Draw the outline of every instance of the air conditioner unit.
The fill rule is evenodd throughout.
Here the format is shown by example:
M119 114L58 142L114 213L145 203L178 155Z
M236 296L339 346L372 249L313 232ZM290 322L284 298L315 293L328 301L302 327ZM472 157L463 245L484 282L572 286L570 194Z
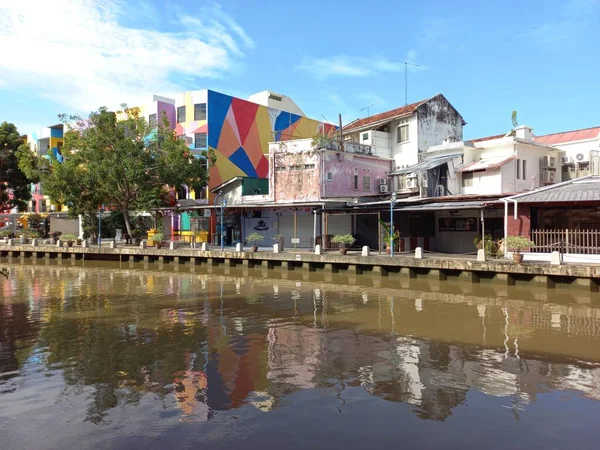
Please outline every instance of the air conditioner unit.
M556 168L556 157L549 156L545 156L541 158L540 165L541 168Z
M387 187L387 183L386 185L379 185L379 192L382 193L387 193L389 190L388 185Z
M380 186L384 185L387 186L388 184L388 179L386 178L380 178L379 180L379 184Z
M585 159L585 154L581 153L578 153L575 158L578 162L584 161Z
M408 178L406 181L406 186L408 189L412 189L417 188L418 184L417 183L417 179L415 178Z
M542 184L551 184L555 183L555 180L556 172L552 171L542 171L540 175L540 179Z
M569 164L570 160L571 159L567 156L563 156L562 159L562 164L564 165Z

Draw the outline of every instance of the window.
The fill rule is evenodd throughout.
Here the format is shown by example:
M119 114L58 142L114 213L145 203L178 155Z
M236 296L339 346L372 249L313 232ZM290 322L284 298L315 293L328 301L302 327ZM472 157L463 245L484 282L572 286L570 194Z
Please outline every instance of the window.
M326 172L326 181L331 182L333 181L333 173L331 172Z
M195 121L202 120L206 120L206 103L203 103L199 104L195 104L194 107L194 119Z
M304 164L304 169L307 170L311 170L315 169L315 164Z
M298 171L301 170L301 166L299 165L291 165L290 168L290 170L294 171Z
M286 170L286 166L276 166L275 171L276 169L276 173L277 172L285 171Z
M177 107L177 123L182 123L186 122L186 110L185 106L179 106L181 107Z
M522 160L518 159L516 161L516 167L517 171L516 176L517 179L521 179L521 161Z
M194 136L194 147L197 149L203 149L207 148L207 133L203 132L204 133L195 133Z
M404 120L397 128L397 143L403 143L408 141L409 139L409 124L405 121Z
M271 94L270 93L269 98L280 102L282 101L282 97L281 96L273 95L275 94Z
M522 163L522 174L523 180L525 180L527 179L526 170L526 160L523 160Z
M367 133L363 133L362 135L362 139L363 141L367 141L369 138L369 134Z
M157 125L157 114L150 114L148 120L148 121L150 128L155 128Z
M359 177L358 175L354 175L354 189L358 190L359 188Z
M462 186L465 187L472 187L473 185L473 180L474 176L473 172L463 172L462 175Z
M371 191L371 177L369 176L363 176L362 179L363 186L363 190L367 191Z

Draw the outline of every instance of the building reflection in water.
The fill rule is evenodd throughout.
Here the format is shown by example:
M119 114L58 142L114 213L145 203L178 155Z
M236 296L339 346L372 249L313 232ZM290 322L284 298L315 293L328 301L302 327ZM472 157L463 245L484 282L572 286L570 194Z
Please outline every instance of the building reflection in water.
M330 283L200 274L182 274L91 269L15 266L10 279L1 279L0 328L0 395L20 389L13 381L31 366L45 365L48 371L60 371L67 388L94 387L88 406L88 419L99 423L116 405L136 405L144 394L152 394L179 410L181 422L208 422L217 412L251 405L264 412L277 408L286 396L298 390L333 389L343 412L347 388L356 388L387 401L406 403L420 419L445 420L457 406L465 403L470 390L501 398L516 417L543 392L572 389L600 401L600 312L596 306L535 301L412 289L407 291ZM567 360L569 353L579 360Z

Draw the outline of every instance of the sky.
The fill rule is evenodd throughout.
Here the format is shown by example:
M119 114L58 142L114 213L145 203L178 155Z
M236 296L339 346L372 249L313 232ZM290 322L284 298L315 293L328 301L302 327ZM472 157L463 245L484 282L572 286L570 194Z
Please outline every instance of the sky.
M0 0L0 121L14 122L24 134L58 122L58 113L85 114L102 106L115 108L122 103L137 105L149 102L153 94L167 96L187 90L210 89L242 98L267 89L292 97L308 116L337 123L339 113L345 122L405 105L405 61L419 66L408 66L408 103L443 93L465 119L464 138L469 139L510 131L512 110L517 110L519 123L531 126L537 135L600 125L600 0L469 1L425 0L414 2L319 0L224 0L220 2L189 0Z

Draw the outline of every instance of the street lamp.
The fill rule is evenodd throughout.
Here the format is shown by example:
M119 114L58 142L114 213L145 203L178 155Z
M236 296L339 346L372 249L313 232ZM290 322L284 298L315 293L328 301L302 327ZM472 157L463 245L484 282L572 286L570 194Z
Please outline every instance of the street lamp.
M394 227L393 208L396 202L397 197L395 192L391 194L390 205L390 248L391 246L390 253L391 257L395 256L394 255Z
M223 199L222 203L221 204L221 251L224 251L224 209L227 205L227 199Z
M99 222L98 231L98 248L101 248L101 227L102 215L106 205L102 204L98 215Z

